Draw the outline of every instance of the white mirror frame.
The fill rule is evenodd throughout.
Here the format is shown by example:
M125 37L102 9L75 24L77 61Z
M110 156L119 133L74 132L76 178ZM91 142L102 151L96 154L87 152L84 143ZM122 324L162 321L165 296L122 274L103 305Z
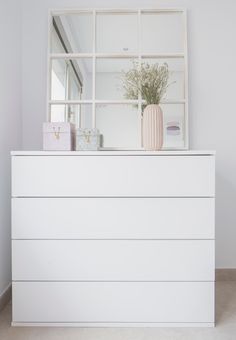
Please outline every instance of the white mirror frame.
M140 119L140 132L141 130L141 110L142 102L140 97L138 100L97 100L95 96L96 86L96 73L95 71L97 58L137 58L141 64L141 58L164 58L168 59L175 58L180 58L184 60L184 99L178 100L163 100L161 104L184 104L184 146L181 148L170 147L172 148L162 148L166 150L175 150L173 149L184 150L189 149L189 145L188 98L188 61L187 38L187 16L186 9L177 9L173 8L169 9L158 8L140 9L98 9L57 9L49 10L48 39L48 59L47 82L47 121L50 121L50 112L51 106L56 104L63 105L92 104L92 124L94 129L96 126L96 104L138 104L138 112ZM146 12L161 13L181 13L183 18L184 30L184 53L152 54L142 54L140 47L137 54L132 54L122 53L116 54L100 53L96 53L96 17L97 13L121 14L124 13L137 13L138 17L138 28L139 42L140 40L141 14ZM51 100L51 68L53 59L74 59L82 57L87 57L92 58L93 68L93 77L92 100ZM74 14L79 14L81 13L92 13L93 17L93 49L92 53L51 53L51 36L53 21L53 16L57 15ZM116 150L121 150L121 148L105 148L103 149ZM139 150L141 150L141 140Z

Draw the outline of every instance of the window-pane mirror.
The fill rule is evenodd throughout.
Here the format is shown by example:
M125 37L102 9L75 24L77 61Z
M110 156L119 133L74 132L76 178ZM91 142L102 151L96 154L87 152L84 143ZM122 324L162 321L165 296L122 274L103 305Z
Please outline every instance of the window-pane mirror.
M78 127L85 128L92 128L93 124L92 105L90 104L77 104L73 105L63 104L54 104L50 106L50 121L55 122L63 122L68 121L74 124Z
M52 59L51 64L51 96L50 96L52 100L83 100L92 99L92 70L93 66L92 58L68 59L64 59Z
M58 14L53 15L52 25L51 30L51 53L91 53L93 50L93 17L92 12L83 12L76 14Z
M103 147L118 148L122 149L127 147L127 145L132 149L139 149L140 134L140 130L137 107L133 105L115 104L96 104L96 125L100 131L103 137Z
M184 117L184 111L185 109L184 104L162 104L162 109L164 113L165 111L164 118L163 126L164 140L164 148L172 148L172 144L176 146L176 148L180 149L184 148L185 133L186 125Z
M98 13L96 16L96 52L101 53L138 53L138 16L137 12L131 13Z
M184 53L184 41L185 37L184 30L184 23L183 16L178 12L164 12L143 12L141 16L141 36L140 40L141 48L141 52L149 54L155 53L159 54L176 53Z
M167 99L168 100L183 100L185 97L185 66L184 59L182 58L159 58L153 57L155 58L142 58L141 61L142 63L150 65L157 64L162 65L166 63L167 65L168 63L169 75L169 82L168 80L169 85L165 94L163 98L163 100Z
M122 58L97 58L96 63L96 99L105 100L121 100L125 99L125 95L124 88L122 82L122 74L132 68L133 64L138 59Z
M53 11L51 16L50 33L48 87L48 119L52 121L69 121L75 123L77 127L92 128L98 128L102 134L103 148L108 149L142 149L142 112L146 105L145 98L138 92L130 98L124 86L124 75L135 67L140 69L142 64L151 66L167 64L169 72L168 87L160 103L163 112L164 134L164 149L181 149L188 148L188 107L186 15L185 11L176 9L130 10L92 10L81 10Z

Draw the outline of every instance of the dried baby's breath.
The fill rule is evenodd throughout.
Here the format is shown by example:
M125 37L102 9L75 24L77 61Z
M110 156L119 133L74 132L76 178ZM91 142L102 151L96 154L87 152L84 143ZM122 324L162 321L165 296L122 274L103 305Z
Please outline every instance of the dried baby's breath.
M139 66L140 65L136 62L133 63L133 68L128 71L123 73L122 77L123 87L125 91L125 98L129 100L137 100L140 93L142 99L145 99L146 105L153 104L159 104L162 98L166 92L168 85L169 73L168 64L164 62L161 66L157 63L151 65L147 63L143 63Z

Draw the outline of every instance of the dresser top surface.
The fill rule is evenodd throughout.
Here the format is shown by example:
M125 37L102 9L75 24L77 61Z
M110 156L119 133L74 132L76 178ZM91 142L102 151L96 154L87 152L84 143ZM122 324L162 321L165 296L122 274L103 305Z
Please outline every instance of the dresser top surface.
M122 151L11 151L11 156L123 156L175 156L179 155L184 156L193 155L198 156L215 155L215 151L209 150L191 150L159 151L154 151L132 150L126 150Z

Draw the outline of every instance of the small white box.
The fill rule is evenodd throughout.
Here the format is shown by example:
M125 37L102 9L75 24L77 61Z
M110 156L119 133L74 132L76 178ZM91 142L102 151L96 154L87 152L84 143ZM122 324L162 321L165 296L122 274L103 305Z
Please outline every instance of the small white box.
M95 151L99 150L100 146L100 138L101 136L98 129L94 128L92 129L82 128L78 128L76 132L76 150L91 151Z
M51 122L47 122L43 124L43 149L49 151L69 151L74 150L75 146L75 127L72 123L58 122L53 123Z

